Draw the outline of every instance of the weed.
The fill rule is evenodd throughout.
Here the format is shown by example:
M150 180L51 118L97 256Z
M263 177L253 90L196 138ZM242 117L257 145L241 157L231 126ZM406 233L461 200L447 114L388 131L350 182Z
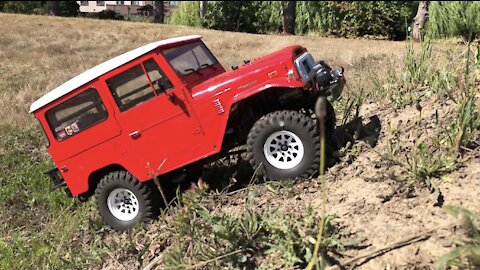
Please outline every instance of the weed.
M314 236L318 223L318 213L310 207L300 216L283 212L278 208L260 209L254 210L247 201L245 206L229 214L218 213L214 210L209 210L204 205L204 189L200 188L185 193L180 200L181 207L171 210L172 222L166 224L170 239L175 239L171 246L164 251L163 269L188 269L192 266L199 265L207 269L216 268L227 268L232 269L272 267L274 265L265 265L264 257L279 257L279 259L266 261L275 262L275 267L291 267L297 265L305 265L311 257L315 240ZM334 216L327 215L324 223L325 237L322 241L322 254L335 250L341 250L347 247L340 238L345 237L343 231L334 222Z
M474 96L470 96L461 101L459 106L456 119L450 125L448 130L450 130L449 137L449 142L453 150L459 153L464 149L468 149L471 147L473 147L472 142L478 134L478 130L480 126L480 115L476 107L476 99Z
M402 78L407 89L410 90L423 86L427 84L430 78L431 64L432 48L431 43L428 39L421 43L420 51L418 55L415 54L414 45L414 41L410 38L406 43L406 53L404 71L403 78Z
M398 131L406 128L400 125L394 128L389 122L389 136L386 153L381 156L389 165L397 165L400 169L400 176L391 175L391 178L398 180L400 184L400 188L405 188L409 189L414 185L419 184L428 188L437 195L440 196L440 191L433 180L456 169L457 165L456 156L451 153L441 142L446 140L441 137L446 135L439 126L440 122L436 122L437 128L434 136L420 136L419 132L422 132L426 128L421 125L422 118L421 107L418 106L419 112L416 124L414 127L413 142L406 143L398 137Z
M341 108L338 111L342 112L341 125L345 125L349 122L355 121L355 119L358 119L360 115L360 110L363 105L366 98L366 93L364 89L360 88L351 95L347 97L340 100L340 105L336 106Z
M445 211L455 217L461 219L465 237L462 239L456 241L456 248L439 258L436 263L436 269L449 269L453 268L460 269L476 269L480 268L480 215L464 208L450 205L444 207Z

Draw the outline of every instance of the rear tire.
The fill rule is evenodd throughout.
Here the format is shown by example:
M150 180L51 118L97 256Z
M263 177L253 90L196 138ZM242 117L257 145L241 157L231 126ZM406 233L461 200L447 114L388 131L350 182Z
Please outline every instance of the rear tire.
M116 231L124 231L132 228L138 223L147 221L154 217L159 208L158 200L155 199L156 190L150 185L140 182L132 175L125 171L116 171L108 174L102 179L95 190L95 194L98 210L106 224Z
M306 178L312 176L318 171L320 158L320 146L318 130L315 121L311 118L297 111L277 111L268 114L259 119L253 126L249 133L247 140L248 157L252 166L256 167L262 164L262 169L265 176L269 179L287 179Z

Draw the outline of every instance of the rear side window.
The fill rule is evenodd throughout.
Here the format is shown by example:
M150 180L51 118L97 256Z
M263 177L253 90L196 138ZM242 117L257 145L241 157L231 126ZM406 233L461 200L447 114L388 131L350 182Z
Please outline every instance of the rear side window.
M47 111L46 114L47 121L55 137L59 141L64 140L104 120L109 116L104 105L96 89L90 88L83 92Z

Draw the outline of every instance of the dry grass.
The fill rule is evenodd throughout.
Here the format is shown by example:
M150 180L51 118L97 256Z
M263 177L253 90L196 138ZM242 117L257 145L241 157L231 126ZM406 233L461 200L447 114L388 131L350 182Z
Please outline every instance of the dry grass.
M256 58L288 45L295 44L303 45L311 51L316 59L324 59L333 65L343 65L346 69L346 75L352 85L362 84L368 69L381 69L385 64L385 59L389 59L393 64L402 62L405 44L401 42L377 41L356 39L351 40L305 36L258 35L207 30L180 26L158 25L143 23L108 21L78 18L61 18L27 15L0 14L0 87L0 126L9 125L30 129L35 123L28 111L30 104L39 97L76 75L112 57L150 42L167 38L192 34L201 34L204 40L225 67L241 64L242 60Z
M331 64L345 66L348 85L346 96L358 96L368 102L375 101L362 107L362 117L378 115L385 130L387 123L404 121L407 128L400 130L404 136L395 136L397 140L410 142L418 127L414 124L416 112L412 106L394 111L389 96L401 90L402 82L389 86L388 76L401 77L406 53L404 42L377 41L358 39L352 40L307 36L256 35L153 24L94 20L90 19L0 14L0 184L0 199L6 207L0 208L0 217L4 222L0 229L0 269L31 268L35 265L47 269L95 269L130 268L148 263L163 252L190 259L182 250L176 254L170 239L180 239L178 227L189 223L172 223L171 216L155 223L146 229L138 228L135 235L125 234L117 235L107 230L94 208L92 202L80 205L60 192L49 192L50 184L41 173L52 165L41 145L40 134L28 110L33 101L70 78L116 55L150 42L167 38L191 34L199 34L225 67L241 64L243 59L253 59L288 45L297 44L307 47L317 59L324 59ZM365 235L374 246L384 246L384 242L410 232L413 227L421 231L437 223L439 216L431 215L435 209L424 201L421 195L410 200L392 199L394 204L380 203L378 198L390 189L391 182L370 182L360 177L369 175L371 179L383 179L388 175L385 167L375 168L372 163L376 156L387 148L388 137L383 130L376 148L371 149L357 141L337 166L329 170L329 204L334 211L343 215L341 224L350 226L357 232L369 227ZM269 183L223 197L212 193L205 199L210 201L213 215L228 213L243 213L247 199L258 210L284 209L286 214L274 213L280 219L272 225L294 223L288 230L308 222L299 223L287 214L303 219L308 205L318 206L318 184L313 180L294 185L290 183ZM457 186L449 184L444 194L447 201L477 207L476 198L478 167L478 160L474 160L456 179L467 177L470 181ZM430 61L441 71L453 76L462 73L452 63L462 64L460 58L463 47L449 44L434 44L435 54ZM443 102L439 99L426 96L422 101L424 122L426 134L440 129L435 127L435 114L438 109L443 124L454 118L452 102ZM279 259L281 254L290 255L293 260L301 253L275 252L265 256L259 263L284 263L288 259ZM291 239L281 236L276 243L281 249L305 241L290 230ZM392 266L414 256L406 251L386 258ZM240 179L233 164L231 174L219 177L212 173L211 179ZM195 209L184 207L173 212L178 220ZM370 75L375 73L380 84L375 86ZM413 89L407 94L418 95L421 91ZM409 214L409 218L398 218L399 213ZM382 263L380 259L373 263L376 267ZM217 239L207 239L207 246ZM282 246L284 240L290 240L287 246ZM394 231L384 224L397 227ZM200 236L211 235L200 231ZM449 86L456 91L456 84ZM333 177L342 181L330 181ZM232 242L238 243L236 235ZM34 215L29 209L35 209Z

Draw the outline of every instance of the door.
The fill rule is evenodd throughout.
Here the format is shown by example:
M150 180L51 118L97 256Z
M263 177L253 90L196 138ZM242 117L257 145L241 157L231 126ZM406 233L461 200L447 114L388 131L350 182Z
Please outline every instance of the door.
M123 71L106 80L108 86L117 105L118 110L116 115L124 136L126 157L128 164L137 170L136 174L145 177L156 170L165 159L165 163L161 170L161 173L174 169L187 162L195 156L203 137L201 130L186 100L183 87L173 85L159 66L154 56L141 58L125 67Z

